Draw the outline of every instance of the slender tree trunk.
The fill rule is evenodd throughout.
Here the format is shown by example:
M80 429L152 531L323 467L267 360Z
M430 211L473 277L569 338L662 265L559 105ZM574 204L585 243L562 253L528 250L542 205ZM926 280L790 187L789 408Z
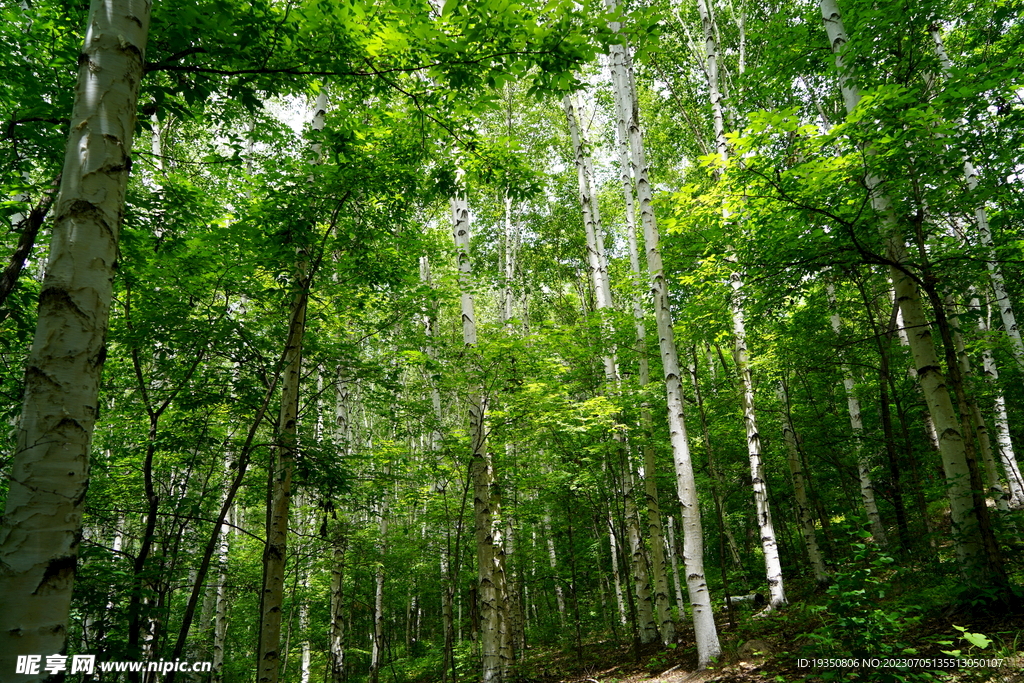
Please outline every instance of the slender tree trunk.
M843 383L847 399L848 413L853 434L862 503L870 525L875 542L884 548L887 544L887 539L877 507L874 492L874 486L870 473L870 466L864 444L860 401L856 393L854 375L849 365L845 361L842 365L843 375ZM838 310L834 287L830 282L826 287L828 299L832 312L830 316L831 326L838 339L841 339L842 322Z
M616 597L619 619L619 623L623 626L627 626L627 617L619 567L618 550L616 536L613 526L613 522L610 517L608 520L611 563L613 578L613 584Z
M757 524L766 567L766 577L770 593L768 609L776 609L786 604L787 600L785 594L777 539L772 518L762 458L761 440L754 408L754 393L749 361L747 357L746 335L742 299L742 282L738 273L734 272L731 277L734 289L732 315L735 345L734 354L739 378L747 440L747 445Z
M980 453L985 472L987 493L992 496L997 507L1002 513L1008 512L1010 495L1001 483L995 461L987 425L976 400L972 395L968 400L970 414L974 429L977 436ZM968 377L972 370L969 358L959 325L959 321L955 313L951 295L945 299L956 352L959 362L961 376Z
M346 518L342 516L331 536L331 572L328 639L329 639L327 670L327 679L329 683L341 683L346 678L345 661L344 583L348 540L345 524ZM335 440L339 445L340 454L343 460L351 455L353 443L351 392L351 380L344 365L338 367L335 394Z
M641 642L645 644L653 642L659 638L659 631L654 617L653 598L651 593L647 559L643 542L640 532L639 519L634 496L634 476L627 460L622 468L623 496L625 507L625 525L630 546L629 555L635 590L641 638ZM623 451L624 460L627 454Z
M59 177L54 183L52 187L43 192L43 196L27 216L23 214L17 214L11 217L11 223L20 234L18 242L6 268L0 276L0 307L17 285L28 258L33 250L39 232L56 195L60 181ZM10 313L10 309L0 309L0 320L5 319ZM23 201L19 197L14 201Z
M556 599L556 604L561 625L564 629L565 623L565 607L564 590L558 574L558 566L556 549L552 532L550 515L546 511L542 519L544 529L549 563L554 579L554 588Z
M386 500L382 500L378 508L380 540L377 545L380 558L376 565L374 573L375 582L373 618L370 665L368 679L369 683L378 683L384 650L384 585L385 581L384 564L384 556L386 552L386 537L388 526L387 514L388 510Z
M1010 497L1009 504L1012 509L1024 508L1024 480L1017 462L1010 434L1005 398L998 384L998 369L991 348L986 346L982 351L983 365L983 372L997 389L994 402L997 449L1007 478ZM978 327L983 334L988 332L988 323L985 317L979 316ZM972 300L972 307L979 308L978 300Z
M671 616L661 527L660 512L654 475L654 451L648 446L644 448L645 493L648 505L648 525L652 561L647 562L637 520L627 524L633 555L633 573L636 584L643 643L653 639L651 624L665 645L675 642L675 629ZM613 307L600 216L592 182L593 172L571 99L567 94L563 101L575 155L580 197L588 248L588 261L594 286L597 309L602 312ZM615 353L605 353L603 358L606 380L606 391L617 392L619 378ZM625 451L626 447L620 430L616 430L615 437ZM632 476L622 479L632 491ZM641 373L646 374L646 358L642 358ZM627 494L627 506L633 504L632 495ZM654 594L650 593L653 574ZM647 384L646 377L641 377L641 384ZM656 610L657 623L654 616Z
M680 578L677 555L677 548L675 540L674 523L674 517L670 515L667 518L667 549L671 564L672 575L674 580L675 595L679 613L677 617L682 618L685 614L685 607L686 605L682 590L682 583Z
M807 496L802 465L798 447L798 440L789 410L789 400L785 385L780 382L778 388L778 395L782 417L783 434L787 449L787 459L793 484L794 494L801 533L816 582L820 585L829 581L816 537L812 515Z
M87 34L79 61L78 80L47 267L39 298L36 333L27 362L24 398L15 454L10 464L9 488L0 529L0 595L4 595L5 609L0 610L0 669L5 677L15 671L17 655L64 653L89 471L89 447L97 415L99 384L106 353L106 334L135 123L137 94L142 75L151 4L146 0L92 0ZM20 677L27 683L48 677L42 667L39 674Z
M441 667L442 683L447 683L449 670L453 681L457 680L454 660L455 628L453 616L453 601L457 588L450 566L451 545L449 532L447 542L441 550L440 566L442 586L442 624L444 639ZM443 437L441 430L443 422L441 395L436 382L431 379L429 383L434 424L428 435L428 451L435 454ZM431 307L424 313L423 320L424 330L427 341L424 351L430 359L436 361L437 356L433 341L436 335L436 311ZM429 258L423 255L420 259L420 277L422 282L428 286L433 287ZM443 488L440 492L445 495Z
M733 292L730 300L734 340L734 353L740 385L755 506L766 568L766 576L770 592L769 609L775 609L786 603L777 539L772 521L766 481L764 477L760 438L754 402L754 393L748 358L745 324L743 281L742 273L737 270L729 275ZM712 109L717 153L723 163L727 160L728 154L723 107L724 93L720 87L719 68L719 42L711 9L705 0L698 0L698 10L703 24L707 64L706 69ZM728 220L728 215L723 207L723 219Z
M228 610L229 598L227 589L231 526L234 522L234 507L230 506L228 510L228 518L225 523L221 525L217 555L217 581L214 606L213 629L212 679L214 683L219 683L223 681L226 642L228 623ZM227 481L230 471L229 461L225 467L225 480ZM227 495L227 489L225 485L225 499Z
M909 341L920 384L939 438L939 447L946 481L953 525L953 539L959 563L966 575L984 585L1001 582L1005 574L1000 564L991 557L990 548L992 544L980 518L985 513L977 508L972 489L972 469L967 450L966 437L957 418L947 382L940 365L918 283L903 269L910 260L903 235L890 200L882 188L880 179L868 172L865 181L873 208L878 215L887 258L890 262L890 276L905 326L910 330ZM840 13L835 0L820 0L821 12L839 73L842 93L847 112L854 112L860 101L860 92L852 83L844 63L841 51L847 40ZM942 311L932 306L936 318L942 316ZM956 385L955 379L950 378L950 384ZM951 373L957 368L947 368Z
M692 347L693 361L690 372L702 435L706 446L708 462L708 469L711 476L711 488L721 537L720 542L721 559L724 564L727 544L733 566L738 569L742 567L742 560L735 537L724 515L723 489L725 485L716 459L699 382L696 347ZM709 368L713 377L714 364L709 351ZM726 580L726 574L724 566L721 571L724 591Z
M1013 308L999 263L996 258L987 211L983 204L978 204L975 211L979 237L987 252L986 264L995 296L995 303L1004 325L1004 329L1010 340L1013 357L1020 368L1024 369L1024 345L1017 324ZM935 24L929 28L942 69L943 76L948 79L952 70L952 63L945 49L940 29ZM969 157L965 155L963 159L963 173L969 191L973 193L979 187L977 171ZM968 126L968 121L960 121L964 126Z
M486 441L485 415L486 407L482 386L472 387L469 397L470 478L473 485L475 532L477 554L479 603L481 622L482 683L504 683L502 673L508 668L501 660L501 634L506 611L504 602L505 584L500 519L500 495ZM470 219L468 205L463 197L454 197L451 201L453 220L453 233L457 249L460 274L461 304L464 344L470 352L475 351L477 336L474 302L470 289L472 266L469 250L470 238Z
M892 498L901 545L906 550L911 549L911 538L905 509L902 473L891 412L890 388L893 384L890 370L891 342L894 335L892 330L879 324L876 308L868 294L864 278L858 276L852 278L860 294L869 325L874 337L879 359L878 375L879 379L879 413L883 431L884 447L886 453L891 482ZM897 399L897 410L900 404Z
M291 499L292 480L298 432L299 393L302 365L302 347L311 274L305 254L300 251L295 270L294 284L295 288L289 312L289 323L283 363L282 393L277 436L278 444L275 450L267 523L267 537L264 555L264 572L261 596L261 618L257 656L257 683L277 683L281 658L280 643L285 568ZM327 99L325 90L318 99L313 121L313 130L322 130L325 124ZM314 146L314 152L319 152L318 147Z
M624 45L611 45L613 86L618 96L618 116L624 120L623 128L628 132L642 225L666 388L667 415L677 483L677 492L682 510L683 551L688 590L693 616L698 655L698 667L703 668L721 652L703 568L703 543L701 522L688 439L685 428L680 371L668 294L668 286L660 251L658 229L652 206L652 193L629 63L628 48ZM616 0L606 0L609 8L614 9Z

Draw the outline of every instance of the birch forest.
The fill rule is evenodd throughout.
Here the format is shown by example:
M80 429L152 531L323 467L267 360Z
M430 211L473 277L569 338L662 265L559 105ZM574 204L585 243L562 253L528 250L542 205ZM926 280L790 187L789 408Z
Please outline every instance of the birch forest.
M1024 681L1024 346L1016 315L1024 315L1024 3L1011 0L8 0L0 6L0 411L6 427L0 447L0 682L253 683L552 683L556 682Z

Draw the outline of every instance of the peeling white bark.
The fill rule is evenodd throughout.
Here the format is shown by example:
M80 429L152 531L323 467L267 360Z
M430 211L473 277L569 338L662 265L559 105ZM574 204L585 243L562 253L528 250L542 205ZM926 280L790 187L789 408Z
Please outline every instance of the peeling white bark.
M501 649L502 633L505 627L505 584L500 502L490 454L487 447L485 421L486 406L482 387L471 388L468 399L470 450L471 455L470 474L473 486L475 533L478 567L479 597L481 619L482 683L502 683L509 664L503 661ZM468 205L464 197L452 197L451 202L454 239L458 252L463 330L463 340L466 347L475 347L477 343L477 331L474 303L469 280L473 271L470 253L470 218Z
M148 0L92 0L79 67L78 80L46 272L39 299L37 330L27 363L24 402L10 474L10 485L0 532L0 594L5 602L0 618L0 676L14 676L17 655L64 653L89 471L89 448L98 410L97 399L106 350L105 345L118 240L129 170L139 84L142 75L151 4ZM42 680L49 675L40 668L41 674L18 676L25 683Z
M703 536L689 445L684 422L681 379L666 280L660 250L658 229L652 206L652 193L638 115L637 103L629 66L628 48L624 45L611 45L611 66L613 85L618 94L618 116L623 119L623 127L628 133L646 249L647 264L658 332L666 390L668 423L677 483L677 492L682 510L683 552L688 591L692 609L698 654L698 666L704 669L721 651L703 568ZM610 9L614 9L616 0L605 0ZM620 27L613 25L612 30L617 31Z

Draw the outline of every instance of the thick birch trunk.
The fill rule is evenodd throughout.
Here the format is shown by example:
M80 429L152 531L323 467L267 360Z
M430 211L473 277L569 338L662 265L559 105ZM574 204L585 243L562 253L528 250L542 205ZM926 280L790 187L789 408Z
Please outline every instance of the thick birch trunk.
M683 552L688 591L692 609L698 655L698 666L703 668L721 652L703 568L703 543L701 523L689 445L683 417L683 403L680 372L668 295L668 287L660 251L658 230L652 206L652 193L638 115L637 103L628 66L628 48L624 45L611 45L613 85L619 95L618 116L622 118L628 134L644 235L648 270L658 332L666 390L668 420L677 484L677 492L682 510ZM606 0L609 7L614 9L616 0Z
M867 454L864 449L863 436L863 426L860 402L855 390L855 382L852 370L847 363L842 363L843 383L847 399L848 412L855 445L861 496L861 500L870 524L875 542L884 547L888 542L877 507ZM832 311L830 318L832 328L838 339L841 337L842 322L837 307L834 287L830 282L826 287L828 300Z
M99 383L106 352L105 344L118 242L129 170L139 85L142 74L151 3L147 0L92 0L79 69L75 99L47 267L39 299L36 333L27 363L23 409L18 428L16 452L10 465L9 488L0 529L0 591L6 608L0 611L0 669L5 677L15 671L17 655L64 653L89 469L89 447L97 415ZM24 681L40 681L48 675L41 667L39 675L18 677Z
M505 584L500 519L500 498L486 441L485 414L486 408L482 386L472 388L469 398L470 476L473 487L475 530L478 571L478 586L481 623L482 683L503 683L503 673L508 667L501 660L501 636L505 614ZM451 201L453 220L453 234L458 253L464 345L472 349L477 345L477 334L474 303L470 288L472 265L469 251L470 241L470 221L468 205L462 197L454 197Z
M301 279L293 298L284 363L281 406L278 427L278 444L275 455L264 565L260 635L257 659L258 683L277 683L281 658L280 645L285 566L291 497L291 488L297 437L302 340L305 324L307 292Z
M953 527L953 538L959 562L966 574L986 580L1001 573L1000 567L993 565L988 553L971 486L971 471L964 438L933 342L929 322L917 283L898 266L909 261L907 249L890 200L877 177L868 173L865 180L873 208L878 215L887 258L894 263L888 268L904 324L912 331L908 336L919 382L938 435L940 453L947 485ZM820 0L821 11L840 77L841 89L847 113L853 113L860 101L860 92L850 81L841 52L847 40L840 13L835 0Z
M783 434L787 449L787 460L791 474L801 532L815 579L818 584L828 583L828 577L817 541L815 531L812 513L807 496L801 459L798 447L798 440L789 410L788 395L784 384L780 383L777 389L782 417Z

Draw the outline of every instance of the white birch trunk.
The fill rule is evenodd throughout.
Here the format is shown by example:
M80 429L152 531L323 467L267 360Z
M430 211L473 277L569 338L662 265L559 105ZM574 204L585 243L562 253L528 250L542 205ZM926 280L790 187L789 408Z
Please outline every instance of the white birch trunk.
M986 346L982 352L983 364L983 372L997 389L994 401L996 436L996 442L1000 460L1006 475L1010 497L1009 504L1012 509L1024 508L1024 480L1017 462L1010 434L1005 398L998 384L998 369L991 349ZM979 317L978 328L983 334L988 332L988 324L985 317ZM973 299L972 306L978 308L978 301Z
M1024 368L1024 346L1002 272L996 259L987 212L983 203L974 208L980 241L987 251L988 259L986 263L995 296L995 302L1004 326L1005 331L1011 342L1011 349L1015 360L1019 367ZM929 29L942 67L943 76L949 79L952 69L952 63L944 47L940 30L935 25ZM970 193L976 191L978 186L977 171L969 157L965 156L963 160L963 174ZM960 122L966 127L968 122Z
M514 294L512 285L515 273L515 260L518 247L518 231L513 220L512 201L511 197L506 193L504 200L505 210L505 222L503 264L504 277L502 295L502 309L501 318L503 323L508 324L514 316Z
M608 518L610 550L612 567L614 589L616 596L619 619L620 623L624 626L628 623L619 567L618 552L616 537L613 527L613 521Z
M607 267L605 260L602 229L599 209L591 183L592 173L589 169L588 157L579 127L575 109L570 96L566 95L563 99L563 107L566 115L573 147L581 206L583 214L587 245L587 259L595 294L596 308L600 310L611 308L612 302Z
M661 525L661 516L654 476L655 464L653 449L648 446L643 449L644 465L644 483L648 514L648 535L650 539L651 554L649 573L639 527L629 526L630 540L633 550L633 570L639 604L639 614L643 642L650 642L650 624L655 623L655 630L665 645L675 642L675 627L671 617ZM600 312L612 308L611 290L600 215L591 181L594 174L571 99L567 94L563 102L575 156L581 204L588 248L588 260L595 292L596 306ZM616 391L619 379L615 353L606 353L603 357L606 378L607 390ZM641 358L641 385L646 384L648 374L646 357ZM616 430L615 437L625 450L626 446L621 431ZM632 192L630 188L628 209L632 212ZM627 506L634 504L632 496L627 494ZM655 593L651 594L652 581L652 574ZM644 424L649 425L650 419L648 414ZM639 326L643 326L641 310ZM654 623L654 611L658 619ZM633 238L635 250L635 232Z
M473 387L468 398L471 460L470 474L473 485L475 532L478 566L479 597L481 621L482 683L503 683L503 673L508 667L501 660L501 636L505 614L505 586L500 519L500 503L491 460L486 441L485 413L486 409L482 386ZM477 333L474 304L469 282L472 272L470 253L470 219L468 205L463 197L453 197L451 201L453 221L453 234L458 253L464 345L472 349L477 345Z
M960 565L969 573L979 572L985 574L991 570L980 531L980 525L974 508L964 439L933 342L929 323L917 284L895 264L888 269L904 323L911 332L909 341L920 384L939 438L939 449L945 475L953 525L953 540ZM909 256L890 200L881 187L880 179L869 173L865 178L872 205L879 218L887 258L897 264L909 262ZM860 101L860 92L850 81L841 53L847 39L836 0L820 0L821 11L840 77L841 90L847 113L853 113Z
M983 463L987 489L987 495L991 495L998 509L1004 513L1008 512L1010 495L1007 489L1001 483L996 464L987 425L975 399L971 397L969 401L972 421L978 440L979 450ZM945 298L948 312L947 317L952 328L955 348L961 371L961 376L965 378L971 374L972 369L951 296Z
M753 385L749 367L743 305L744 299L742 274L736 270L730 276L732 289L731 306L734 340L734 352L740 384L754 499L770 594L769 609L774 609L786 604L778 547L771 515L763 469L760 438L755 409ZM705 41L706 71L712 108L717 154L723 164L728 160L728 152L723 107L724 95L720 86L719 69L719 41L711 8L705 0L698 0L698 11L701 17ZM723 208L723 220L728 220L728 212Z
M384 607L383 603L385 578L384 569L384 557L387 548L386 537L388 526L387 514L388 506L385 498L381 502L378 509L380 541L376 544L380 559L375 569L375 593L373 619L373 628L371 640L371 652L369 678L370 683L377 683L381 667L384 647Z
M563 629L565 628L565 607L564 590L558 575L557 556L551 528L551 519L549 514L545 513L543 517L543 523L548 553L549 565L552 571L554 578L554 586L556 598L556 605L558 610L560 622Z
M656 482L656 469L655 452L650 442L653 429L649 407L645 401L640 407L641 421L646 437L642 448L644 485L648 512L648 530L652 548L652 572L654 576L655 600L663 643L668 644L675 641L675 628L671 618L667 572L667 564L664 553L664 537L661 512ZM629 144L624 117L616 117L618 137L617 147L620 167L620 180L625 201L627 232L631 269L637 294L631 298L636 332L636 345L639 367L638 378L641 389L650 383L649 363L647 354L645 317L640 294L643 284L636 233L633 185L630 171ZM678 572L676 568L676 588L679 593ZM680 613L685 611L680 600ZM620 94L616 93L616 100L620 100Z
M302 638L301 647L300 674L300 683L309 683L310 680L311 652L310 642L308 637L309 621L309 606L304 598L299 607L299 630ZM307 575L303 576L301 584L304 591L308 589L309 580Z
M331 543L331 571L328 640L329 639L327 671L329 683L342 683L346 675L345 669L344 568L346 546L346 541L343 527L336 530ZM339 366L336 385L335 406L335 423L334 438L339 445L339 449L342 460L351 454L353 435L351 416L351 400L350 380L344 366Z
M767 483L764 477L761 443L754 407L754 394L750 366L747 356L746 335L742 302L742 283L739 273L735 272L731 276L733 289L732 318L735 344L734 356L740 381L748 454L757 520L766 568L766 578L770 595L767 609L776 609L786 604L780 557L768 498Z
M455 637L453 617L453 594L455 590L450 573L448 555L449 543L442 548L440 562L442 593L442 625L444 642L441 667L442 673L442 681L446 681L451 667ZM427 435L427 451L434 455L443 437L441 430L443 419L441 396L437 383L429 378L434 425ZM436 334L436 318L435 311L429 310L423 314L424 331L427 341L424 351L429 358L436 361L437 356L433 341ZM433 288L429 256L420 256L420 279L425 284ZM510 211L510 206L506 203L506 210Z
M629 556L637 599L636 607L639 624L641 642L645 644L653 642L659 638L659 631L654 616L654 608L649 576L647 559L640 531L639 519L634 497L634 476L631 470L623 471L623 496L625 507L625 523L628 540L630 545Z
M668 295L668 287L660 252L658 230L652 206L652 194L639 120L636 100L628 63L628 48L624 45L611 45L613 85L619 95L618 116L622 118L628 134L643 228L648 270L656 318L666 391L668 420L677 484L677 492L682 509L683 551L688 591L692 609L698 655L698 667L703 668L721 652L703 568L703 536L689 445L683 417L683 403L680 372ZM609 8L615 9L615 0L606 0ZM611 26L615 32L619 26Z
M119 234L129 170L139 85L142 75L151 4L148 0L92 0L79 66L78 80L47 267L39 298L37 329L27 363L23 409L17 432L17 447L10 465L8 494L0 528L0 591L6 607L0 611L0 669L5 677L14 675L17 656L65 652L71 595L82 528L82 514L88 484L90 443L97 415L99 383L106 352L105 344ZM19 676L20 682L40 681L49 675L40 667L41 674Z
M669 556L671 559L671 564L677 602L680 619L685 613L685 602L682 591L682 584L680 578L677 556L674 527L674 517L669 515L667 519L667 536Z
M220 683L223 679L223 669L225 658L226 639L228 623L228 612L229 598L227 589L230 540L235 513L235 508L233 504L229 509L225 523L221 527L218 539L218 563L217 584L215 593L212 666L212 680L216 683ZM230 471L230 467L226 466L225 471L226 476ZM225 496L227 492L225 487Z
M896 320L897 334L903 347L910 349L910 339L898 304L895 299L895 291L889 290L890 296L896 308ZM925 410L923 417L927 437L933 451L939 451L939 439L935 424L929 411ZM907 371L908 376L914 381L917 390L923 399L924 393L919 380L917 370L912 364ZM931 523L926 516L925 522L931 534Z
M884 547L888 542L877 507L867 454L864 449L863 436L863 426L860 401L856 394L854 376L848 363L842 363L844 389L847 398L848 412L854 439L862 503L869 521L875 542ZM842 323L836 302L834 285L830 283L826 286L827 297L832 311L830 318L832 328L837 338L841 338Z

